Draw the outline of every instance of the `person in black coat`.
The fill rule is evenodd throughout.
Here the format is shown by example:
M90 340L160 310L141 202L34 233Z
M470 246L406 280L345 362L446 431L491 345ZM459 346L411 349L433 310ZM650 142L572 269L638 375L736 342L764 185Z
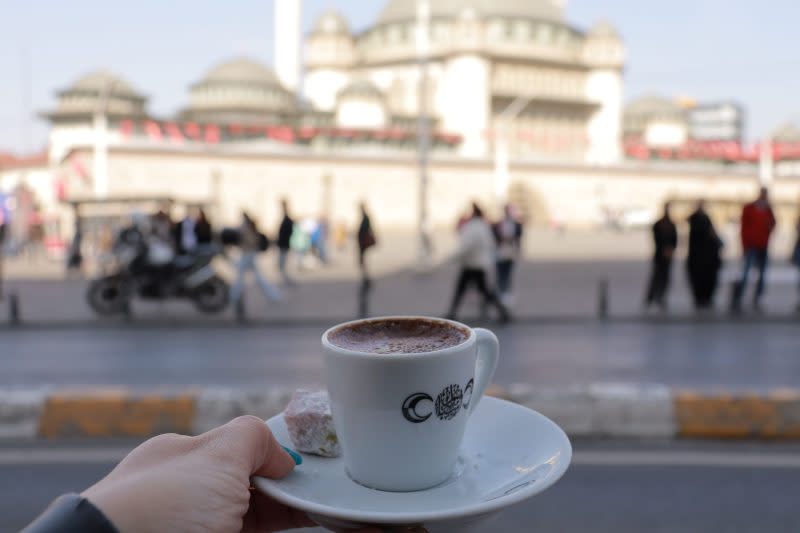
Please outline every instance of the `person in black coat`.
M294 285L293 280L288 276L287 269L287 262L291 244L291 239L294 229L294 220L289 216L288 203L284 198L281 202L283 216L278 233L277 245L279 250L279 269L283 280L286 285Z
M213 239L213 233L211 225L204 210L199 208L195 224L195 233L197 240L197 244L206 246L211 244Z
M710 309L713 305L713 298L717 287L719 272L722 265L721 254L722 243L705 209L705 202L700 199L696 211L688 218L689 232L687 271L696 310Z
M669 286L672 263L678 240L676 227L670 216L670 202L664 204L664 214L652 227L654 246L654 253L651 276L647 292L645 305L647 309L655 303L662 311L667 309L666 294Z

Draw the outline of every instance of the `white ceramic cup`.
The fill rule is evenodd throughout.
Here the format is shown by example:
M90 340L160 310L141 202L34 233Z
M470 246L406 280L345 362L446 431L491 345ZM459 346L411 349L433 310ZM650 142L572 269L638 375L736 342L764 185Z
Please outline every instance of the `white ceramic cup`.
M499 358L499 342L492 332L479 328L473 329L457 322L427 317L385 317L366 320L372 322L387 320L421 320L455 326L468 332L467 339L458 345L431 352L407 354L380 354L360 352L340 347L330 342L329 335L334 331L363 321L353 321L329 329L322 337L327 383L331 401L333 420L342 447L346 471L354 481L371 488L388 491L413 491L427 489L443 483L453 474L468 418L474 410L492 379Z

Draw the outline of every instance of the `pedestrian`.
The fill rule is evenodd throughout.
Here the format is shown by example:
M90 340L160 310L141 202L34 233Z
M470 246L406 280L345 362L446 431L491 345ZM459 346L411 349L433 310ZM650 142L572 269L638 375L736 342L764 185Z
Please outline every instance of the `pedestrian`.
M152 216L151 225L151 230L153 235L161 240L165 243L169 243L174 242L174 225L171 217L169 213L171 209L170 204L166 202L159 206L159 210Z
M448 318L455 319L463 296L470 285L474 285L482 296L484 308L490 304L495 306L499 314L500 321L504 323L510 321L510 316L506 308L498 299L494 291L490 289L486 275L493 269L495 262L495 240L490 226L484 217L482 210L477 204L473 202L471 217L462 226L459 232L459 245L455 256L461 266L450 308L447 314Z
M358 261L363 283L367 286L370 284L370 280L366 263L366 252L377 244L377 240L365 203L362 202L359 207L361 219L357 233L358 255Z
M275 302L281 301L282 295L261 273L256 262L258 254L266 249L264 245L265 236L259 232L256 223L247 213L242 212L242 222L239 228L239 240L240 254L237 265L237 276L230 293L231 301L234 305L239 318L243 318L244 310L242 299L246 273L251 270L264 296L268 300Z
M796 311L800 314L800 217L799 215L795 226L796 234L796 242L793 250L792 259L792 263L797 267L798 271L798 288Z
M213 241L213 229L209 221L205 212L201 207L197 211L197 216L195 222L195 234L198 246L209 247Z
M73 203L74 230L73 237L69 248L67 260L67 276L75 275L80 276L82 268L83 258L82 252L83 230L83 226L78 205Z
M188 254L194 252L198 245L197 230L197 224L198 212L194 207L187 210L186 216L182 220L175 224L173 231L175 251L177 255Z
M714 294L717 288L719 271L722 265L721 256L722 243L705 209L705 202L701 199L698 203L696 209L688 219L689 231L687 270L695 307L698 310L710 309L713 305Z
M664 211L662 217L652 225L652 231L654 246L654 254L652 264L652 270L647 292L645 305L648 310L652 305L656 305L664 312L667 308L666 294L669 287L672 262L678 241L676 226L671 218L670 211L671 206L668 201L664 205Z
M741 303L747 284L750 270L754 265L758 270L758 279L753 298L753 308L757 311L761 311L761 301L765 288L765 279L768 262L768 250L770 237L776 225L776 220L769 199L767 187L762 187L756 200L744 206L742 212L740 230L743 255L743 269L741 277L737 284L735 285L731 308L733 312L739 312L741 308Z
M291 286L295 284L289 276L287 270L287 262L291 247L291 241L295 225L293 220L289 214L288 202L285 198L281 200L281 205L283 216L279 227L277 243L279 251L279 270L284 284Z
M319 218L315 227L311 235L311 247L312 251L323 264L327 264L327 253L328 227L327 218L323 216Z
M519 257L521 249L521 242L523 227L519 221L514 207L510 204L506 204L504 211L504 216L493 228L497 245L496 258L496 271L498 296L505 306L510 305L512 300L511 286L513 267L515 262Z
M302 456L280 445L262 419L252 416L243 416L199 436L168 434L155 437L141 444L125 457L108 475L80 494L73 493L60 496L32 523L24 529L22 533L114 533L136 531L161 531L168 532L209 531L225 533L286 531L318 525L303 512L280 503L253 487L251 478L256 475L272 479L286 478L302 460ZM421 528L392 528L399 533L410 533ZM351 533L372 533L382 528L355 530Z
M0 299L3 299L3 270L5 254L5 241L9 226L8 221L8 216L6 212L2 195L0 195Z

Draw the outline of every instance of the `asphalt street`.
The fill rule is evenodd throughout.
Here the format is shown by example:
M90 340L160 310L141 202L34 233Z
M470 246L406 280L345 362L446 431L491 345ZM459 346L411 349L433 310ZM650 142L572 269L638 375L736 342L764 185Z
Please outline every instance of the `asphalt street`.
M655 383L703 389L748 390L797 385L800 380L800 339L796 323L701 322L697 323L603 322L588 321L521 323L502 328L491 326L501 339L502 355L495 381L500 384L580 385L600 382ZM167 386L218 385L250 388L322 384L322 364L318 339L327 324L313 326L257 327L215 326L193 327L127 327L0 330L0 386L21 387L41 386L122 385L145 389Z
M548 491L505 511L487 525L487 531L520 532L586 532L600 533L655 532L776 533L797 531L798 513L795 499L800 491L800 445L759 443L733 443L729 444L690 442L644 444L624 441L576 441L573 465L561 481ZM74 442L63 444L12 443L0 445L0 531L14 531L24 526L57 495L70 491L80 491L108 472L117 459L135 444L130 442L103 443Z

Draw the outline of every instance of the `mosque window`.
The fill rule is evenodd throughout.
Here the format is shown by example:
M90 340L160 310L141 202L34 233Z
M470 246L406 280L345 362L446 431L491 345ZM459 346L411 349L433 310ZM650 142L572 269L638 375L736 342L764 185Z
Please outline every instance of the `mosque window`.
M513 28L513 32L515 40L519 41L523 41L527 40L530 36L530 22L523 20L519 20L514 22Z
M539 26L538 36L538 40L543 43L546 43L550 41L552 37L552 27L548 24L543 24Z

